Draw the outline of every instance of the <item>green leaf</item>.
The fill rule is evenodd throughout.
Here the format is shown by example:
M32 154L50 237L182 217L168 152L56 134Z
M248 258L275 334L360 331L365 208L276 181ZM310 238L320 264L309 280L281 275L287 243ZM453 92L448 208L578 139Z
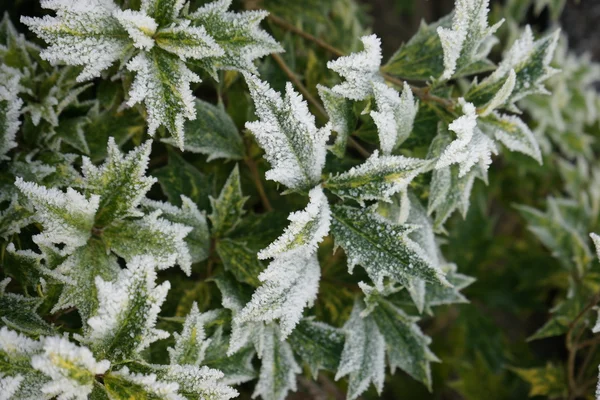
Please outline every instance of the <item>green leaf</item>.
M246 283L254 287L258 287L261 283L258 279L259 274L264 270L265 266L257 257L257 251L250 249L244 241L225 238L217 241L216 246L216 250L223 263L225 270L233 274L238 281Z
M113 222L128 217L137 217L142 215L137 209L142 200L155 182L155 178L145 176L151 150L152 141L148 141L125 156L120 151L112 136L108 142L107 159L101 167L94 166L89 158L84 156L82 170L84 177L84 187L87 195L96 195L100 197L100 203L95 218L95 227L100 228L108 226Z
M179 154L169 149L168 151L169 157L168 165L153 172L153 175L156 176L164 192L172 204L179 205L181 201L179 196L184 195L189 198L202 209L207 209L209 205L208 199L209 189L208 178L195 167L182 158Z
M526 124L518 117L494 113L486 117L479 119L484 127L490 128L496 140L502 143L511 151L517 151L530 156L542 165L542 156L539 144L534 135Z
M212 223L212 228L211 230L213 237L219 237L224 235L233 230L240 221L245 211L243 207L248 198L243 195L241 190L239 168L236 164L217 198L210 197L212 212L209 216Z
M532 335L526 340L531 341L551 337L564 335L568 330L570 325L584 308L589 300L585 295L579 294L575 294L556 304L550 311L551 315L549 320Z
M169 281L163 282L160 286L156 286L156 264L150 256L135 257L128 265L126 269L121 270L116 280L108 282L97 276L95 281L97 289L99 306L94 316L88 320L89 329L84 340L93 350L95 355L103 357L108 356L115 361L127 360L138 357L139 353L155 341L170 336L167 332L160 330L155 327L157 315L170 287Z
M223 383L228 384L235 385L249 381L256 378L256 372L252 364L252 360L255 354L255 350L249 346L242 349L230 356L227 356L230 338L228 335L223 335L223 327L218 327L214 334L210 337L210 342L206 350L203 365L220 371L224 373Z
M548 363L545 367L533 368L511 368L519 377L529 383L531 386L529 394L530 397L539 396L545 396L549 398L564 398L568 393L568 389L566 373L563 367Z
M168 203L148 200L143 201L143 207L152 211L159 210L162 212L161 216L165 219L173 223L184 225L192 229L190 233L184 239L190 254L192 263L197 263L203 261L208 258L209 254L210 238L205 214L199 211L196 205L187 197L181 194L181 208L175 207Z
M370 315L377 324L381 333L385 339L390 366L393 374L395 369L399 368L408 373L411 377L424 383L431 392L431 377L430 362L440 362L428 347L431 342L430 338L424 335L416 323L419 319L408 315L385 299L379 298L376 306Z
M44 300L38 298L26 297L16 294L6 292L6 287L10 281L10 277L0 282L0 326L4 326L32 336L45 335L51 335L55 333L54 328L47 323L37 314L36 310Z
M301 320L289 338L289 342L295 352L304 363L308 365L314 379L316 380L320 369L331 371L336 371L339 364L344 345L344 336L341 330L320 322L315 321L311 318L306 318Z
M201 153L208 156L207 161L211 161L220 158L238 160L243 158L245 150L242 139L231 117L220 106L216 106L201 100L195 99L196 119L191 121L187 121L184 127L185 133L184 150L196 153ZM163 141L174 144L173 139L167 139Z
M160 27L168 25L176 19L183 7L183 3L178 0L144 0L142 3L142 11L154 19Z
M194 302L191 310L185 320L181 334L174 333L175 342L175 346L168 349L170 361L171 365L200 365L203 361L206 349L210 342L206 337L204 326L206 322L206 317L199 312L197 304Z
M362 204L368 200L379 200L388 201L392 195L406 188L415 177L424 171L430 162L423 160L401 156L380 156L376 150L364 163L355 167L344 173L329 177L324 183L325 187L341 198L355 200Z
M333 206L333 213L332 232L335 239L336 246L342 246L348 257L349 272L352 273L353 267L357 264L361 264L378 288L383 286L383 280L386 276L399 283L406 284L411 276L423 279L429 282L447 283L441 270L432 264L422 248L407 236L416 228L410 225L395 225L376 214L372 210L368 210L345 206Z
M357 122L357 118L354 113L353 109L352 102L344 97L335 93L330 89L321 85L317 85L319 95L327 112L331 125L332 129L337 135L334 144L328 149L339 158L343 158L345 153L349 135L353 132Z
M22 228L30 224L34 213L30 208L25 206L23 199L14 194L8 207L0 212L0 237L7 240L9 236L20 233Z

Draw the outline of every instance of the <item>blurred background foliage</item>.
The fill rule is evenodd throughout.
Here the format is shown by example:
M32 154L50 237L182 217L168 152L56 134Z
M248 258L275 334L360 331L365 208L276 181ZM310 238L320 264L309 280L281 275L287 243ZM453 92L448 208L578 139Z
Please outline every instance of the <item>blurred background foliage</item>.
M538 35L561 25L564 33L555 64L568 74L553 78L548 85L551 92L563 92L562 96L536 97L522 108L533 117L530 121L547 149L543 167L520 153L505 152L491 167L488 186L477 181L471 200L472 205L465 219L456 213L447 225L448 234L443 248L445 257L457 264L461 273L475 277L477 281L463 291L471 303L438 308L435 318L424 321L423 330L433 338L432 349L444 362L433 365L433 390L430 394L425 387L401 372L388 375L382 399L482 399L567 398L569 351L563 335L527 340L550 318L550 310L567 297L569 273L528 228L527 221L514 205L519 204L546 210L548 196L570 196L588 190L585 175L580 185L569 192L568 185L575 184L569 169L559 164L565 160L572 166L579 160L592 168L598 164L600 130L596 117L576 114L580 108L592 112L589 105L582 106L580 101L597 72L591 60L600 58L600 36L596 33L600 18L600 1L544 0L506 0L492 2L492 20L507 19L498 35L506 49L516 36L519 27L529 23ZM330 85L335 77L326 67L326 60L333 58L332 54L291 32L288 25L317 37L345 53L360 49L359 37L368 32L378 33L382 40L385 61L416 32L422 20L432 22L449 13L454 5L451 0L234 0L234 8L265 8L274 15L264 24L286 48L280 59L315 97L317 83ZM151 166L151 173L157 177L165 193L189 193L202 208L209 194L215 196L227 177L224 170L192 154L162 151L166 155ZM318 317L338 325L347 319L352 292L340 280L345 264L327 252L322 253L323 279L315 311ZM219 84L207 78L195 91L196 96L212 102L221 101L240 129L253 113L245 86L235 73L222 73ZM204 311L220 304L219 293L212 282L188 280L175 273L169 280L184 280L176 285L180 290L171 292L164 309L166 315L184 316L195 300ZM281 215L265 223L265 244L275 237L285 222L286 212L303 207L301 198L295 204L288 195L284 202L273 184L267 181L267 195ZM343 392L335 387L331 376L322 375L317 385L301 378L298 392L289 398L343 398ZM28 32L14 17L20 15L44 15L38 0L4 0L2 5L22 32ZM275 58L266 57L260 64L261 77L280 91L290 77ZM576 398L592 398L600 355L591 350L589 360L576 358L577 365L587 362L582 382L595 381ZM241 176L244 193L254 199L259 198L249 176ZM587 228L598 229L598 215L592 215ZM251 394L252 383L242 387L242 399ZM262 206L257 202L246 207L260 214ZM378 398L372 387L362 399ZM139 142L143 130L128 133ZM263 172L268 168L262 159L257 167ZM368 131L360 139L368 146ZM259 153L259 148L250 144L251 152ZM588 51L592 58L578 58ZM212 259L204 268L210 272ZM193 0L193 7L205 2ZM162 196L155 185L156 197ZM204 269L194 274L202 277ZM597 260L592 267L598 271ZM575 53L568 55L566 47Z

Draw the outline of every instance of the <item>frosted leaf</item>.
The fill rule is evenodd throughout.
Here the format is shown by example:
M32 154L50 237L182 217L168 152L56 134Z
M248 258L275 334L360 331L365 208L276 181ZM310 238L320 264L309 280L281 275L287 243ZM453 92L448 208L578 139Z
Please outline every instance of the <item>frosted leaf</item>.
M514 70L515 69L511 69L508 76L506 80L498 92L494 96L485 106L482 113L480 113L481 117L486 117L496 109L502 106L507 102L511 95L515 87L516 83L516 74Z
M595 397L596 395L596 400L600 399L600 365L599 368L599 373L598 382L596 388Z
M455 264L446 264L441 266L445 272L448 280L452 285L452 287L447 287L436 285L426 284L425 297L425 310L429 315L433 315L432 307L450 304L469 303L468 299L460 291L475 282L475 278L463 274L457 273L457 268Z
M473 64L480 61L484 61L491 49L491 45L497 40L492 35L504 21L503 19L492 27L488 27L489 0L456 0L451 28L438 27L437 32L441 41L444 54L444 71L440 78L442 80L448 80Z
M533 158L542 165L542 156L539 143L535 136L521 118L515 115L509 115L494 113L480 120L484 129L487 128L491 131L496 140L512 151L517 151L527 155Z
M600 259L600 236L594 233L590 233L590 236L594 244L598 258Z
M281 327L281 333L283 340L290 334L302 316L303 311L306 306L311 306L317 295L321 272L316 253L308 254L299 254L294 252L277 256L270 264L258 277L263 283L254 293L250 302L234 317L234 322L238 324L251 321L272 321L278 319Z
M431 379L430 362L440 362L428 347L431 342L430 338L423 334L416 322L420 319L408 315L402 310L380 296L377 300L377 305L369 316L374 320L378 327L380 333L385 339L389 363L393 374L397 367L406 372L413 378L422 382L431 390Z
M155 373L146 374L131 372L128 367L124 367L116 372L111 372L104 377L104 383L110 398L122 398L122 394L128 394L127 398L134 398L141 395L146 398L165 400L186 400L186 397L178 393L180 387L178 383L159 380Z
M283 234L266 248L258 253L258 259L274 258L285 253L294 252L294 254L302 254L306 255L314 253L317 249L318 243L328 234L330 225L331 215L329 204L327 199L321 187L317 186L309 192L310 202L304 210L291 213L288 218L291 223L285 230Z
M408 138L412 130L414 121L418 110L418 101L415 102L412 91L409 85L405 81L401 97L396 90L386 85L385 83L375 82L373 85L374 95L377 106L377 111L371 111L371 116L377 127L379 136L381 150L384 155L389 155Z
M268 54L283 51L282 47L266 32L260 28L260 22L269 14L264 11L249 11L236 13L227 11L231 4L232 0L218 0L203 5L189 16L194 26L203 26L209 34L223 51L221 55L199 60L198 64L207 70L214 78L218 69L231 69L249 73L258 73L253 61Z
M87 320L97 312L98 303L97 288L94 282L97 276L107 281L112 281L118 277L120 270L116 257L108 251L103 243L99 240L94 238L89 240L86 246L80 247L71 255L57 266L54 272L60 275L59 282L63 284L61 294L51 311L53 313L72 307L76 307L83 324L84 332L87 328Z
M329 149L338 157L343 158L346 148L348 138L356 126L357 119L354 113L351 101L335 93L330 89L321 85L317 85L317 90L330 120L331 128L337 135L334 143Z
M355 399L368 389L368 385L372 382L379 394L383 388L385 373L385 341L376 324L370 317L361 317L364 308L360 300L356 300L349 319L345 324L343 328L346 339L339 366L335 378L337 380L349 374L349 381L347 399L351 400Z
M157 49L144 53L140 53L128 62L127 69L137 73L129 93L130 98L127 104L131 106L144 101L148 115L148 132L152 137L159 126L164 124L182 150L184 145L184 119L195 119L194 97L190 87L190 83L201 81L199 77L190 70L178 57Z
M379 72L382 57L381 52L381 40L375 35L361 37L364 47L363 51L339 58L327 63L327 67L347 80L342 83L334 86L331 90L335 93L351 100L363 100L370 96L373 92L373 83L384 81Z
M297 387L296 380L296 375L302 372L294 357L292 350L287 341L282 340L277 328L273 326L267 326L261 338L262 348L259 354L261 361L261 367L258 381L252 396L254 398L259 396L264 400L284 400L290 391L296 391Z
M307 104L300 95L295 92L289 81L286 86L286 92L283 99L280 94L271 89L267 83L260 81L256 76L246 75L246 79L254 102L259 121L245 123L247 128L252 132L259 144L265 151L265 157L273 168L266 172L266 178L283 184L291 189L307 189L319 183L326 156L326 142L332 128L329 124L320 129L316 128L314 115L310 114Z
M214 39L208 35L204 27L200 26L190 26L190 21L186 20L182 20L177 24L160 30L155 37L157 46L169 52L178 56L181 60L185 61L188 59L202 59L208 57L222 56L223 52L219 45L215 43Z
M220 236L232 231L239 223L242 216L246 213L243 207L248 198L242 194L240 182L239 166L236 164L223 187L217 199L210 197L212 212L209 217L212 223L212 227L211 231L213 236Z
M527 26L521 36L505 54L502 61L494 72L480 83L471 87L465 97L470 101L478 105L483 105L489 103L505 85L510 80L513 73L515 81L511 94L507 97L503 103L496 106L513 107L513 103L529 95L537 93L544 94L549 93L543 85L544 81L559 71L549 66L553 58L560 32L558 30L547 36L535 41L531 29Z
M341 246L347 254L349 272L352 273L354 265L359 264L367 271L369 276L379 290L383 289L383 279L387 277L398 283L406 284L410 277L416 277L431 282L437 282L441 284L447 284L443 274L439 267L433 264L423 249L409 237L410 233L419 227L412 225L395 225L372 211L346 206L333 206L333 212L332 233L334 237L336 246Z
M51 45L41 52L41 56L52 63L64 62L68 65L84 66L83 70L76 80L81 82L100 76L101 72L109 67L123 56L130 41L129 35L113 15L118 9L117 5L111 0L42 0L42 7L56 11L56 17L46 16L42 18L21 17L21 22L28 26L34 33Z
M51 381L42 386L41 391L50 398L56 396L60 399L69 400L67 399L85 400L92 391L96 375L103 374L110 368L110 362L106 360L97 361L89 349L75 345L63 337L45 337L41 341L43 353L32 357L31 364L35 369L50 377Z
M71 188L67 189L66 193L56 189L49 189L32 182L26 182L18 176L15 184L33 205L36 211L35 217L36 221L42 224L44 228L43 232L34 236L34 241L38 244L48 246L55 244L65 244L65 252L72 252L76 248L84 245L91 235L95 214L98 209L100 200L99 196L93 195L88 199Z
M162 210L157 210L140 219L115 221L103 230L103 240L112 251L127 261L139 256L147 255L153 259L159 269L165 269L177 264L188 277L191 272L191 257L185 239L193 228L161 218Z
M157 30L158 26L155 20L142 12L130 10L118 10L113 13L114 16L127 32L133 41L133 45L138 49L149 50L153 47L155 42L153 37Z
M220 381L225 384L232 385L237 385L252 380L256 378L256 373L252 363L255 353L254 348L248 345L230 356L227 355L230 339L228 335L223 335L223 327L218 327L210 339L210 343L206 351L203 364L211 368L215 368L223 372L224 376Z
M136 257L129 262L127 268L120 271L119 276L116 281L108 282L99 277L95 280L98 292L99 305L97 314L87 321L90 328L85 340L93 350L95 354L110 355L112 360L125 360L135 356L155 341L170 336L167 332L155 328L156 320L161 306L165 299L170 286L168 281L163 282L160 286L156 286L156 263L151 256Z
M447 128L453 131L457 134L457 138L445 148L436 163L435 169L440 169L453 164L459 164L460 168L459 177L465 176L477 162L485 169L491 164L491 154L497 154L497 150L492 140L485 136L477 126L477 117L476 110L473 104L466 102L462 97L459 101L465 114L453 121Z
M185 0L141 0L141 11L155 19L160 26L164 26L174 21L178 17L184 6Z
M8 239L11 235L20 233L22 228L30 224L35 213L26 206L26 201L23 201L17 194L13 194L12 197L4 198L2 200L10 200L10 204L4 210L0 211L0 237L8 241Z
M139 146L126 155L121 153L112 136L108 141L106 162L100 167L94 166L89 158L83 157L82 171L84 176L84 187L86 194L100 196L100 202L97 214L95 218L95 227L103 227L109 225L112 221L130 217L137 217L144 215L136 209L140 203L155 182L157 178L145 176L151 150L152 141L150 140Z
M379 200L388 201L392 195L406 188L415 177L423 172L430 163L429 161L401 156L380 156L375 150L372 155L362 164L352 168L348 171L331 177L325 182L325 187L342 198L355 200L362 204L368 200Z
M174 382L179 385L179 389L178 393L185 398L193 398L211 400L227 400L238 396L238 391L221 382L224 376L221 371L209 368L205 366L200 367L189 365L171 365L167 366L156 366L156 373L159 379L169 382Z
M191 232L184 239L187 245L191 258L191 262L195 263L203 261L208 258L209 254L210 238L205 213L199 211L197 206L192 200L181 194L181 209L170 204L157 201L147 200L143 200L143 207L150 210L159 210L162 212L161 216L166 220L192 228Z
M17 380L20 381L20 385L12 390L16 391L7 399L14 400L29 400L35 398L44 398L40 388L50 379L31 366L31 358L42 351L42 347L41 343L9 329L3 326L0 330L0 361L0 389L3 389L2 384L10 384L14 385ZM5 393L0 391L0 399Z
M19 92L19 85L20 75L18 71L2 65L0 68L0 161L9 159L6 155L10 150L17 146L15 139L16 134L21 124L19 118L23 102L18 96Z
M35 297L27 297L14 293L6 292L6 287L12 279L7 278L0 282L0 326L6 326L10 328L29 335L54 334L54 327L50 325L40 317L36 310L42 304L43 299ZM6 271L9 261L9 257L5 257L4 262ZM9 251L14 251L14 245L10 244L6 249Z
M17 393L24 379L21 375L12 376L8 376L4 377L0 372L0 400L9 400L18 398Z
M202 363L207 346L210 344L210 340L207 340L204 328L205 319L198 309L197 303L194 302L190 311L185 320L181 334L175 333L173 334L175 341L175 346L168 349L171 364L186 365L198 365Z

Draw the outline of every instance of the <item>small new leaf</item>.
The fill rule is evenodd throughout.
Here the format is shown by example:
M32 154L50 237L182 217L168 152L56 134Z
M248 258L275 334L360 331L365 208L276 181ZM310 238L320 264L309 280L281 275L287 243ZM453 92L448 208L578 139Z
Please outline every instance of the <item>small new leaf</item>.
M317 85L317 89L322 102L328 115L330 122L332 131L337 134L334 144L329 148L338 158L343 158L346 149L348 138L355 128L357 120L352 107L352 102L344 97L335 93L330 89L321 85Z
M219 237L229 232L235 228L240 221L245 212L243 207L248 198L243 195L241 190L239 168L236 164L223 187L217 199L210 197L210 201L212 208L212 213L208 216L212 223L212 227L211 232L214 237Z

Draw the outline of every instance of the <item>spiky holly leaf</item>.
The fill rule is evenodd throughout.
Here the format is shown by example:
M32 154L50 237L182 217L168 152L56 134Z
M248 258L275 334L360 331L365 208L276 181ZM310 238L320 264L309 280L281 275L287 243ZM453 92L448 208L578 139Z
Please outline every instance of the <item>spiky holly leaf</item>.
M433 315L432 307L450 304L454 304L469 303L468 299L460 291L472 284L476 279L472 277L459 273L455 264L446 264L441 267L444 272L445 272L447 280L453 287L449 287L440 285L430 284L425 284L424 309L429 315Z
M492 133L496 140L503 144L511 151L517 151L530 156L541 164L542 162L542 156L539 143L527 125L518 116L493 113L481 119L480 120L484 129L489 129Z
M326 142L331 130L330 124L320 129L316 128L314 115L310 114L307 104L300 95L295 92L291 83L287 83L285 95L282 100L281 95L270 88L268 84L251 75L245 75L260 121L246 122L246 127L252 132L259 144L265 151L265 158L271 163L272 169L266 172L266 178L283 184L290 189L303 190L309 189L319 183L326 156Z
M102 235L103 240L112 251L127 261L129 261L138 256L146 255L152 257L158 268L165 269L177 264L187 276L191 275L191 256L186 243L184 239L194 228L161 218L162 210L157 210L139 219L115 221L103 230Z
M184 126L185 134L184 147L185 151L204 154L208 156L207 161L211 161L220 158L238 160L244 158L244 145L236 127L230 116L225 112L221 106L216 106L201 100L195 99L196 119L192 121L187 121ZM166 139L162 141L174 144L173 139Z
M214 334L210 337L210 342L206 350L203 364L210 368L223 372L224 376L221 381L225 384L235 385L249 381L256 378L256 372L252 364L252 360L255 354L254 348L250 346L245 347L231 356L227 356L230 339L229 335L223 335L223 327L218 327Z
M51 312L55 312L72 307L76 307L83 325L87 330L87 320L98 311L98 298L97 287L93 281L98 277L110 282L118 277L120 268L116 257L108 251L104 244L99 240L94 238L89 240L86 246L79 248L56 268L55 272L63 276L59 280L63 285L60 297L54 306Z
M271 53L282 52L282 48L270 35L261 29L259 25L268 13L264 11L251 11L236 13L227 11L231 4L232 0L219 0L204 5L188 16L194 26L203 26L223 51L222 55L209 57L201 60L197 63L205 69L215 78L217 69L236 70L251 73L257 73L254 60Z
M311 318L305 318L300 321L295 329L289 337L289 342L295 352L304 363L308 365L314 379L317 379L319 370L336 371L339 364L344 345L344 334L341 330L320 322L315 321Z
M143 207L150 210L159 210L162 212L161 216L165 219L173 223L184 225L192 229L190 233L184 239L191 257L191 263L195 263L200 262L208 258L209 254L210 238L205 214L199 211L197 206L187 197L181 194L181 200L182 206L179 208L167 203L148 200L143 201Z
M131 40L127 32L112 13L119 11L118 7L112 0L100 1L87 0L79 2L74 2L66 0L50 1L46 0L41 3L44 8L56 11L56 17L46 16L42 18L21 17L21 21L43 40L51 45L40 54L43 58L53 63L63 62L68 65L84 66L83 70L77 79L82 81L101 76L101 72L106 69L123 56Z
M368 316L364 318L360 315L365 311L361 300L356 300L350 317L343 327L345 341L340 363L335 378L337 380L349 374L349 381L347 395L347 399L354 400L364 392L372 382L379 394L383 387L385 372L385 341L374 320Z
M430 362L440 362L427 346L432 342L430 338L424 335L416 323L419 319L408 315L402 310L383 298L378 296L377 304L369 315L374 320L385 340L388 357L392 373L398 368L406 372L413 378L422 382L431 390L431 377Z
M488 104L511 78L511 74L515 75L513 88L510 94L499 106L514 108L513 103L531 94L540 93L544 94L548 92L543 85L544 81L559 71L549 66L553 58L557 42L560 34L559 30L540 39L535 42L531 30L528 25L522 35L505 55L502 61L494 72L480 83L471 87L464 98L478 106Z
M369 209L363 209L346 206L333 206L333 213L332 232L337 246L341 246L347 254L350 274L356 264L361 264L378 288L383 288L383 280L386 276L399 283L406 284L410 277L416 277L431 282L447 284L441 269L433 264L425 252L419 245L409 238L409 234L418 228L412 225L395 225Z
M185 397L178 394L179 385L174 382L169 382L161 380L154 374L146 374L130 372L129 367L124 367L117 371L112 371L104 376L104 386L109 398L120 399L127 399L139 397L161 400L185 400Z
M209 216L212 223L212 227L211 232L214 237L219 237L229 232L236 227L245 211L243 207L248 198L242 194L240 182L239 166L236 164L223 187L217 199L210 197L212 212Z
M52 379L42 386L41 390L46 396L78 400L86 400L93 390L97 375L104 374L109 368L111 364L108 360L97 361L90 350L85 347L78 346L63 337L46 337L41 339L42 353L31 357L31 363L32 367Z
M42 351L42 346L40 342L31 339L6 327L0 327L0 379L4 384L11 383L12 398L9 399L20 400L29 400L33 398L44 398L40 388L49 381L48 377L32 367L31 362L31 358Z
M261 367L258 381L254 389L253 397L260 396L264 400L284 400L290 391L295 391L297 387L296 380L296 374L300 374L301 370L294 357L293 352L288 342L282 339L278 330L275 326L270 325L265 328L260 340L261 340L262 347L258 353L261 360Z
M87 198L71 188L64 192L57 189L49 189L32 182L26 182L18 176L15 184L33 205L36 211L35 219L43 225L45 231L34 236L34 241L40 245L51 246L55 244L65 244L65 252L72 252L78 247L85 245L91 234L95 216L99 206L100 200L99 196L93 195Z
M381 52L381 41L375 34L368 36L363 36L361 40L364 46L364 50L360 52L336 59L327 63L327 67L346 79L343 83L334 86L331 90L337 94L351 100L363 100L370 96L373 92L373 82L378 82L383 80L379 72L382 57Z
M351 101L335 93L330 89L321 85L317 85L317 89L322 102L327 112L330 122L332 131L337 134L334 144L329 148L331 152L341 159L344 156L349 135L352 133L356 125L357 119L354 113Z
M8 159L6 155L11 149L17 146L15 139L16 133L20 125L19 117L21 108L23 104L22 100L18 97L19 91L19 85L20 75L18 71L5 66L0 67L0 161Z
M37 314L36 310L41 304L43 300L39 298L29 297L25 297L17 294L6 292L6 287L10 281L9 277L0 282L0 326L6 326L29 335L37 336L38 335L51 335L55 333L54 328L45 321Z
M152 257L136 257L129 262L127 268L120 271L118 278L112 282L108 282L97 276L95 282L97 287L99 304L97 313L88 320L89 330L84 340L92 348L95 354L110 356L112 360L125 360L137 357L139 353L153 342L162 338L168 337L168 333L155 327L156 319L170 286L168 280L156 287L156 263Z
M168 349L171 365L200 365L203 361L206 349L210 342L206 337L204 326L206 322L205 317L200 313L196 302L194 302L190 311L185 320L181 334L174 333L175 343L174 347Z
M384 155L389 155L403 143L408 137L413 129L413 125L418 109L418 101L415 102L412 91L409 85L405 81L401 97L396 90L383 83L375 82L373 85L374 96L377 107L377 111L371 111L370 114L377 126L381 150Z
M481 69L479 64L487 62L486 58L493 45L498 40L492 35L504 21L503 19L490 28L488 24L489 0L457 0L455 6L451 28L441 27L437 28L444 54L444 71L439 79L446 81L457 75L462 75L473 68L478 73Z
M529 397L542 396L549 398L560 398L568 395L568 380L564 366L559 366L548 363L545 367L533 368L511 368L519 377L531 385L529 393Z
M179 385L178 393L185 399L227 400L238 396L238 392L221 381L224 375L221 371L209 368L205 366L199 367L188 365L173 365L167 366L155 367L159 379L169 382L173 382Z
M0 212L0 237L7 240L9 236L20 233L22 228L30 224L34 215L33 210L26 206L25 201L16 194L14 194L10 200L8 207Z
M317 295L321 271L316 253L310 254L291 252L276 257L265 270L258 277L263 283L254 293L250 302L235 316L234 321L237 324L254 321L267 321L280 320L282 338L286 338L292 331L301 318L304 309L307 305L311 306Z
M274 258L287 253L291 253L307 255L315 252L320 241L328 234L330 225L331 215L329 204L327 199L321 187L318 186L310 190L309 195L310 200L305 210L291 213L288 218L291 223L285 230L283 234L267 247L258 253L259 259Z
M477 113L474 105L460 98L459 103L462 109L463 115L454 120L447 128L456 133L457 138L450 143L441 153L435 165L435 169L441 169L453 164L459 164L460 168L459 173L459 178L464 177L472 168L475 164L479 164L482 168L486 169L491 163L491 155L498 153L493 141L482 132L477 125ZM444 131L446 126L440 123L439 130Z
M87 195L96 195L100 197L100 202L95 219L95 227L100 228L108 226L114 221L129 217L138 217L142 215L137 209L140 203L155 182L155 178L145 176L151 150L152 141L148 141L130 152L124 156L120 151L112 136L108 141L106 162L100 167L94 166L89 158L83 157L82 171L84 176L84 188Z
M224 266L225 270L233 274L238 281L243 282L255 287L259 287L260 283L258 278L259 274L264 270L265 266L257 257L257 252L248 247L247 243L242 240L224 238L217 241L215 248Z
M325 182L325 187L343 199L350 199L355 200L362 204L368 200L379 200L388 201L392 195L406 188L415 177L424 171L430 162L423 160L401 156L380 156L375 150L372 155L363 163L343 173L328 178Z
M40 284L42 277L46 278L53 273L43 265L43 255L34 252L30 250L16 250L14 243L9 243L6 247L6 251L3 258L2 267L5 274L13 278L22 285L25 292L27 293L29 288Z

